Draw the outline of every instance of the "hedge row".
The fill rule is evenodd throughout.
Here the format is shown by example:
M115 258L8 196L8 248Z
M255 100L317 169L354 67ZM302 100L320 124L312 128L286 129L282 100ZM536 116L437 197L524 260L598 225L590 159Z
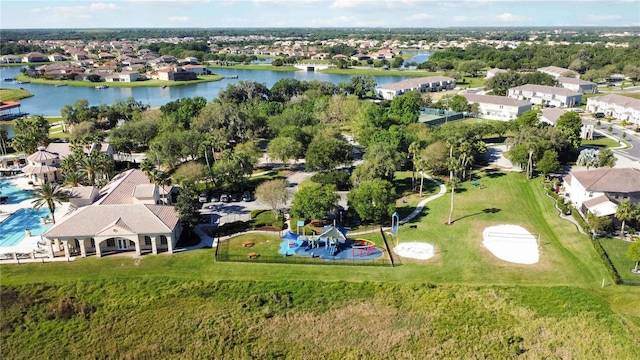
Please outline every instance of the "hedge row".
M564 199L562 196L557 194L553 189L550 183L544 184L544 186L546 190L548 195L552 197L556 202L557 207L563 214L567 215L571 214L571 209L570 205L565 204Z
M619 274L617 270L611 261L608 255L598 240L594 239L592 236L588 236L596 252L599 256L602 262L613 281L617 285L622 284L623 281ZM582 217L580 213L575 209L571 206L571 213L573 217L587 233L590 231L589 227Z

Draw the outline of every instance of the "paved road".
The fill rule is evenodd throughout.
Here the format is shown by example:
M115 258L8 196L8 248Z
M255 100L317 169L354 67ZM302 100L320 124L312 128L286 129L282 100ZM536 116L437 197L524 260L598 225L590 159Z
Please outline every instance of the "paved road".
M601 121L601 125L597 126L597 121L591 117L583 116L582 119L585 124L593 124L596 131L597 131L618 141L623 140L629 143L632 147L622 150L613 150L616 153L636 161L640 161L640 133L625 129L617 125L613 125L605 121ZM612 131L608 130L610 124L612 127ZM623 139L623 133L627 133L626 134Z

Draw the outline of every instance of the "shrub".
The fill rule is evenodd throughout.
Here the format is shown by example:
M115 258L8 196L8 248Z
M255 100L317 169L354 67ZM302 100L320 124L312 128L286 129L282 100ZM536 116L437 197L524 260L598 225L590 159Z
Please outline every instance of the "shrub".
M351 187L350 176L348 172L341 170L332 170L327 172L321 172L314 175L311 178L312 181L323 185L335 185L339 191L348 191Z

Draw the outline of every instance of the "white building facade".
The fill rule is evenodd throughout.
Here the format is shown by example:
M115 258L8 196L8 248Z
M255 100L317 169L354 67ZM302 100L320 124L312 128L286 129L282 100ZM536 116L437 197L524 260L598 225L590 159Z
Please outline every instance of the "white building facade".
M595 113L600 112L604 113L606 117L627 121L635 124L640 125L640 99L636 99L615 94L607 95L589 98L587 101L587 111Z
M495 120L509 121L516 118L532 108L532 104L530 102L506 97L471 94L460 94L466 98L469 104L476 103L479 105L480 114L478 114L479 117Z
M578 92L563 88L557 87L529 84L528 84L508 89L508 96L511 98L529 101L534 104L547 105L551 105L559 107L571 107L580 106L582 101L582 94Z

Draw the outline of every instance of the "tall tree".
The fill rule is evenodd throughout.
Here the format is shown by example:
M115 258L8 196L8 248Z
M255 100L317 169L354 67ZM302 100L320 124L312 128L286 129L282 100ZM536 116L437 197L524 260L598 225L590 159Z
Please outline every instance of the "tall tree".
M560 130L560 132L571 145L574 151L578 149L580 145L581 141L581 136L582 121L579 114L572 111L568 111L561 115L558 119L556 124L556 128Z
M36 115L30 118L20 118L15 121L15 127L14 125L15 134L11 142L13 148L20 153L30 154L35 152L39 146L46 146L49 142L49 131L50 125L44 117L39 115Z
M635 262L635 266L634 270L637 274L638 270L638 265L640 262L640 241L636 241L636 242L631 243L625 254L627 258Z
M560 164L558 160L558 155L555 151L551 150L545 150L545 151L541 159L537 163L537 170L546 176L550 173L555 171L559 169Z
M598 151L598 157L597 166L600 167L610 167L610 168L614 167L617 161L617 159L614 155L611 149L607 148L603 148Z
M32 202L34 209L39 209L46 204L50 212L53 223L55 224L55 215L56 203L61 205L63 201L68 201L68 194L58 184L52 183L47 183L35 189L34 194L34 199Z
M302 144L293 138L289 137L277 137L269 142L267 152L272 159L281 160L286 167L287 163L291 160L297 160L301 154L303 149Z
M305 187L295 194L291 211L294 216L307 219L320 219L335 209L338 205L339 195L334 192L336 186L330 185L319 185L315 186Z
M291 193L288 189L287 182L283 179L276 179L262 182L256 189L255 194L257 199L269 205L275 217L278 215L278 210L288 202L291 196Z
M198 193L195 184L189 181L182 182L176 201L175 208L178 213L179 220L190 234L199 221Z
M395 203L396 197L395 190L389 181L379 179L375 179L370 181L365 181L360 184L349 192L347 196L350 208L353 207L360 217L361 220L368 221L376 221L381 222L391 216L395 210Z

